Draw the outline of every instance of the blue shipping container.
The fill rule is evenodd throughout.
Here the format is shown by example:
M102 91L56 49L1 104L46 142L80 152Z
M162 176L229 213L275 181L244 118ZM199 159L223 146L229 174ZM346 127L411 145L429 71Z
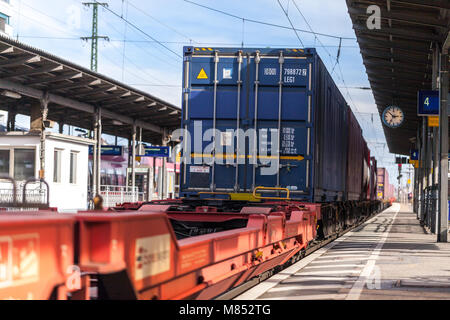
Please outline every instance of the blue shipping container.
M309 201L335 201L345 199L347 148L347 113L349 108L318 55L314 49L266 49L204 48L184 47L183 102L182 127L190 134L189 138L184 137L181 177L181 196L202 192L251 192L257 186L289 188L292 197Z

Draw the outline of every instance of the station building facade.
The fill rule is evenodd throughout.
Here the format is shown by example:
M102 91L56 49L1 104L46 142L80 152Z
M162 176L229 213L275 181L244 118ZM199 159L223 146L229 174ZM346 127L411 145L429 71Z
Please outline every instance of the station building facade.
M12 37L13 33L13 29L11 25L11 17L13 12L11 7L10 0L0 0L0 35L4 35Z
M88 206L88 158L89 146L95 143L89 139L48 132L46 136L44 159L45 180L48 184L48 188L44 186L40 186L39 182L30 184L25 187L25 183L32 178L37 179L40 175L40 134L32 132L21 132L15 131L0 133L1 140L0 149L0 175L12 177L16 182L16 186L18 191L17 200L24 201L22 196L24 187L29 201L34 202L38 201L42 202L46 201L48 192L50 207L55 207L60 211L86 210ZM0 193L10 194L11 185L3 181L0 186Z

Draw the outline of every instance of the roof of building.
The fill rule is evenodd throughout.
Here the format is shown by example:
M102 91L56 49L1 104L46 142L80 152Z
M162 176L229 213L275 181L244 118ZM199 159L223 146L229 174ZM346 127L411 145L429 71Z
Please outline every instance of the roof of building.
M400 128L392 129L383 126L390 153L409 155L411 144L410 139L416 138L421 119L417 115L417 91L431 89L432 81L432 43L444 44L450 29L450 1L446 0L355 0L347 0L348 10L351 17L368 77L380 115L388 105L399 105L405 113L405 122ZM367 27L368 16L367 11L369 5L377 5L381 10L381 29L371 29Z
M48 53L6 37L0 36L0 92L3 96L0 100L0 109L5 110L11 108L20 114L30 115L31 104L38 103L40 99L48 98L49 104L48 119L65 124L87 129L93 129L93 114L99 106L102 111L103 133L129 138L131 134L133 123L143 129L142 140L151 143L160 144L164 130L170 131L180 127L181 117L181 112L180 108L152 95ZM20 94L14 98L9 92Z

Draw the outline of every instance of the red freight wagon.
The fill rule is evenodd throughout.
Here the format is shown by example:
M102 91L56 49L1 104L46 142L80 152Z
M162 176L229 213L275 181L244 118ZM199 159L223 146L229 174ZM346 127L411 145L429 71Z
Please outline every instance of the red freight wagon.
M72 291L74 297L85 299L89 298L86 288L86 277L82 283L79 271L74 264L73 234L74 221L73 217L40 212L37 214L12 213L0 216L0 299L38 300L53 299L66 299L68 292Z
M260 207L244 207L238 212L219 212L217 207L198 207L192 212L171 211L175 204L160 204L143 205L137 212L80 213L76 217L79 223L79 263L83 271L96 273L98 281L98 298L106 299L210 299L274 267L282 265L307 246L316 236L316 228L319 205L304 206L299 203L266 203Z

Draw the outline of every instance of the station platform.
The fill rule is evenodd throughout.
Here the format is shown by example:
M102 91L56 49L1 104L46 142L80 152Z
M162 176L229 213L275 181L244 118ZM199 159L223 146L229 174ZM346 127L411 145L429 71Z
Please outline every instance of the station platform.
M436 243L436 235L427 233L420 225L410 206L396 203L389 208L340 238L320 249L291 266L235 298L235 300L368 300L378 299L387 300L412 299L450 299L450 243Z

